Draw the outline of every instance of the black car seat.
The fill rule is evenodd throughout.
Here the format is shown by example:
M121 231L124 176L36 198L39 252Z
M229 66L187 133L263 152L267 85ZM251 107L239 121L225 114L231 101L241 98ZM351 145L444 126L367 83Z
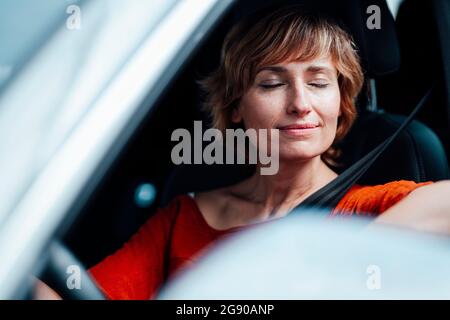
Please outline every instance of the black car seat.
M359 49L367 84L358 99L359 116L353 127L340 146L343 152L340 166L334 169L340 173L391 135L400 125L406 116L385 113L376 101L376 81L398 70L400 63L400 57L395 28L394 20L384 0L354 0L332 1L326 0L304 1L270 1L244 0L237 2L233 9L232 15L234 22L265 5L302 3L315 10L322 10L343 22L353 37ZM413 180L419 182L423 181L447 179L449 175L448 163L443 146L433 131L419 121L414 121L376 162L372 168L360 179L359 184L378 184L401 179ZM177 194L203 191L229 185L247 177L253 172L251 166L235 165L183 165L175 166L162 192L161 205L165 204ZM377 5L380 9L382 25L380 29L367 29L366 20L369 15L366 11L369 5ZM216 64L220 45L216 39L214 48L209 42L207 52L210 57L215 50ZM203 61L209 61L210 66L214 65L206 54ZM231 23L229 18L225 23Z
M395 113L405 114L411 111L411 106L419 99L421 94L435 82L436 86L432 99L427 103L418 118L431 127L439 137L446 149L448 158L450 154L450 43L448 33L450 29L450 1L434 0L424 1L404 0L399 7L395 22L401 57L401 65L399 71L380 80L377 84L379 101L387 111Z

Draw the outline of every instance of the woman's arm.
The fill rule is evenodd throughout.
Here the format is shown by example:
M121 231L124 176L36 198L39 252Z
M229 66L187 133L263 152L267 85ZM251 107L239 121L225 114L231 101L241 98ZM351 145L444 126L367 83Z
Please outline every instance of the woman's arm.
M387 210L377 218L375 220L376 223L380 223L409 228L414 230L450 235L450 179L442 181L418 188L412 192L402 200Z

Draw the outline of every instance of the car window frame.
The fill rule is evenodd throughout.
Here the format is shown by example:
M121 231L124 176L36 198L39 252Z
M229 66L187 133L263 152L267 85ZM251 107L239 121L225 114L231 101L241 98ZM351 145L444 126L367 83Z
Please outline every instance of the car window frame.
M0 267L0 299L16 298L23 294L23 283L53 238L60 237L80 213L83 206L134 133L144 118L150 111L176 74L219 19L231 6L234 0L211 0L199 2L195 0L180 0L169 16L148 37L137 51L130 58L130 63L118 74L97 102L97 106L90 113L61 149L49 163L15 208L15 212L0 226L0 259L4 262ZM61 172L64 163L70 160L70 152L76 144L86 139L95 127L95 121L104 120L100 118L100 108L104 108L111 99L117 98L118 92L149 63L144 59L160 40L167 36L168 31L173 31L176 25L179 44L166 41L168 57L158 57L164 62L158 71L153 70L146 75L140 74L141 87L124 100L123 113L114 115L124 117L115 128L111 127L106 128L105 136L108 140L101 150L94 150L94 145L87 150L92 153L74 160L81 161L90 156L89 163L83 163L83 168L78 171L74 167L72 173ZM187 9L200 9L188 18L183 12ZM183 15L185 28L180 27L180 19ZM39 198L45 190L48 196Z

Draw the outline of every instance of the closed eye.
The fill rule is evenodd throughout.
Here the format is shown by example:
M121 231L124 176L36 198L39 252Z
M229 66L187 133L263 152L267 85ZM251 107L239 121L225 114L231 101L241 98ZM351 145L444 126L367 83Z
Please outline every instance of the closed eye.
M328 87L329 84L327 83L309 83L310 86L317 88L324 88Z
M286 85L283 83L277 83L275 84L260 84L259 86L264 89L272 89Z

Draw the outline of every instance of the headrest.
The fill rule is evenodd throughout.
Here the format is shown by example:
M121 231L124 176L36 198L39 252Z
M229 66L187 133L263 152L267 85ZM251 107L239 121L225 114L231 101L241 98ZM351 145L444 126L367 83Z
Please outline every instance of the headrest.
M395 28L395 21L387 5L385 0L270 0L264 1L256 0L242 0L237 2L234 8L233 19L235 24L243 18L251 19L260 14L261 10L273 9L279 6L298 4L305 7L308 12L317 12L333 18L341 24L352 36L358 48L363 68L369 78L374 78L392 73L398 70L400 65L400 53ZM379 25L375 24L378 20Z

